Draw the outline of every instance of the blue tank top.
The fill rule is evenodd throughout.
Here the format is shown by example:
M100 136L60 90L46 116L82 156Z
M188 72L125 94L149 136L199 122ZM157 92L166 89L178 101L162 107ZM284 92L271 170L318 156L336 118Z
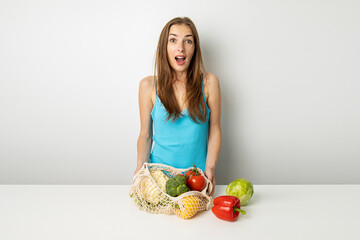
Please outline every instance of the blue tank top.
M178 118L174 123L170 120L166 121L167 116L167 112L157 95L156 80L155 76L155 102L151 114L154 129L153 142L153 147L150 156L149 163L157 163L169 165L178 168L187 168L191 167L193 163L199 168L205 171L205 166L207 154L210 109L207 107L204 91L204 77L203 75L202 91L206 107L206 122L195 123L189 116L187 108L182 112L183 117Z

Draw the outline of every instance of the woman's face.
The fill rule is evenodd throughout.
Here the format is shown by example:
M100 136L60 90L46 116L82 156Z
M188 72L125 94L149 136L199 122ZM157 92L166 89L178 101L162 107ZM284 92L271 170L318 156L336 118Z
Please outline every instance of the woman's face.
M194 51L195 47L194 38L193 34L189 26L185 25L176 24L171 26L169 33L167 45L167 53L169 62L172 68L176 71L182 72L187 70L191 61Z

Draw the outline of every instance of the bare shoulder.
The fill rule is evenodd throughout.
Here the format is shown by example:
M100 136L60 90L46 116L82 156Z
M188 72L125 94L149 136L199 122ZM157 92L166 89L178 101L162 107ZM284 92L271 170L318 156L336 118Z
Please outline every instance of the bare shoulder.
M215 74L208 72L205 74L204 85L204 89L206 98L215 90L219 89L220 85L218 77Z
M145 77L140 81L139 88L139 94L147 98L151 98L151 102L153 103L155 98L154 83L154 76L150 76L152 75Z
M151 91L152 86L153 88L154 82L154 76L150 76L152 75L145 77L140 81L140 88L143 89L150 89Z
M218 77L214 74L209 72L208 71L205 75L204 83L205 87L211 88L215 86L218 86L219 85L219 81Z

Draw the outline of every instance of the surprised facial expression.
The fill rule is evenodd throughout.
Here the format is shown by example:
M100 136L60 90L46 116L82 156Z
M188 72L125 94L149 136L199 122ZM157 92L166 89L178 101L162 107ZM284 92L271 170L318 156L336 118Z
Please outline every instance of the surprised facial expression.
M177 24L171 26L169 33L167 45L167 53L169 62L172 68L176 71L182 72L187 70L191 61L195 48L194 37L192 32L189 26L182 24Z

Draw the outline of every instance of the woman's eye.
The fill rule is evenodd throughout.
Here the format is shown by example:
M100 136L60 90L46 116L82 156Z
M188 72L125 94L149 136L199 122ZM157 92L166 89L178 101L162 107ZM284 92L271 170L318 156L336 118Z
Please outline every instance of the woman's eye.
M175 39L171 38L173 39L168 40L171 42L175 42Z
M192 40L187 40L186 42L191 44L192 42Z

